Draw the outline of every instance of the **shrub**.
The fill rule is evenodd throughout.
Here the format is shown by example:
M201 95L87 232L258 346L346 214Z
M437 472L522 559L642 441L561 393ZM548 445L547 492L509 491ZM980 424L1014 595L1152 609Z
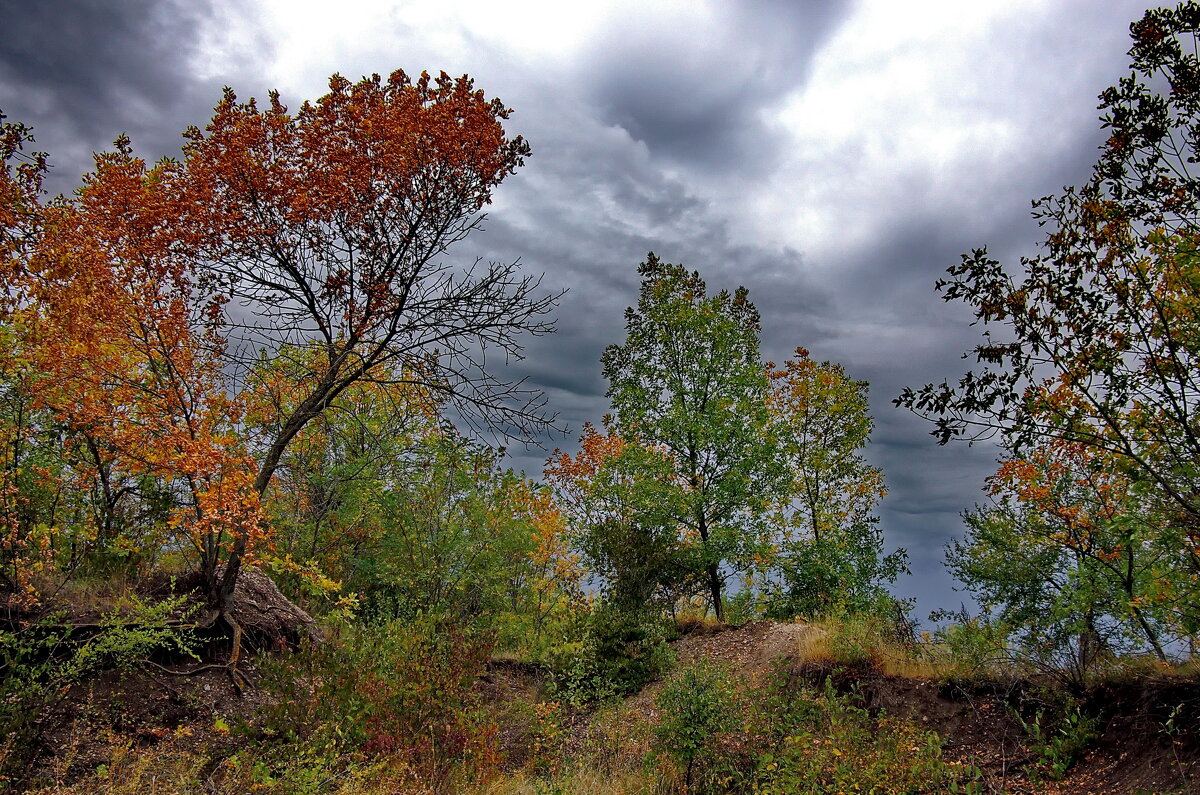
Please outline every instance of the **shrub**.
M671 628L662 620L643 613L618 609L610 605L603 605L578 625L578 639L564 643L550 655L549 661L553 674L555 690L570 703L577 705L635 692L669 668L673 660L673 653L667 642Z
M1056 781L1063 779L1067 771L1098 736L1096 719L1084 713L1079 704L1069 697L1050 695L1053 709L1039 708L1030 719L1024 718L1016 709L1011 711L1027 735L1026 743L1033 757L1033 762L1027 770L1031 779L1035 781L1043 777Z
M197 641L191 628L174 620L188 616L183 596L152 603L130 594L100 620L90 636L82 637L83 631L70 625L63 613L52 614L21 629L0 629L0 760L0 781L20 781L34 758L39 738L54 726L48 716L67 695L72 685L98 670L111 669L129 670L141 666L151 654L162 652L192 656Z
M492 647L492 638L424 619L406 623L392 622L347 628L336 639L265 664L263 686L272 701L257 718L260 731L285 743L275 755L260 762L266 775L303 775L297 760L309 758L313 767L327 768L334 759L388 758L408 767L433 787L448 787L458 777L487 779L497 766L496 728L487 720L473 685L484 668Z
M950 791L977 792L980 771L942 760L940 738L911 722L881 714L874 716L855 704L855 696L836 693L829 678L821 691L807 686L797 687L785 670L780 670L755 707L759 751L753 776L752 791L758 795L796 795L835 792L938 793Z
M657 699L657 705L662 714L661 721L655 732L654 750L660 755L671 759L683 774L685 787L690 792L696 784L703 789L716 785L715 778L724 761L721 749L722 741L740 725L740 709L732 675L725 666L701 659L676 671L665 684Z

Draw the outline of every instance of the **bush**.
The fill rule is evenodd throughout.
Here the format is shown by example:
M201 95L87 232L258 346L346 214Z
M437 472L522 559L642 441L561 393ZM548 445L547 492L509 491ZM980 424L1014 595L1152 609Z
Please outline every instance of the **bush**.
M603 605L579 624L579 639L565 643L549 657L556 690L569 702L576 705L635 692L669 668L673 661L673 653L667 642L671 628L661 619L637 612L618 609L610 605Z
M757 757L752 791L758 795L794 795L842 792L932 793L953 792L978 792L979 770L943 761L939 736L910 722L881 714L874 716L854 703L855 696L836 694L828 678L822 691L805 686L795 687L786 671L779 671L775 684L767 689L755 709L761 751Z
M1013 659L1006 643L1007 629L989 620L987 616L971 617L964 612L956 614L935 613L934 618L954 618L954 622L946 625L935 632L932 639L939 649L943 667L949 675L968 677L985 676L1003 665L1006 669Z
M655 732L654 750L660 755L671 759L683 774L685 787L690 793L697 784L702 790L717 786L716 775L722 768L723 756L720 749L723 740L740 726L738 697L732 677L727 667L703 659L676 671L665 684L657 699L657 705L662 714L661 721Z
M487 779L495 770L498 762L496 742L497 728L488 721L472 685L483 672L492 647L492 636L475 634L426 619L406 623L394 622L346 628L333 640L264 664L263 688L272 701L258 716L258 730L285 743L259 763L265 777L305 779L307 768L324 769L362 759L389 759L407 767L435 788L447 788L458 778Z

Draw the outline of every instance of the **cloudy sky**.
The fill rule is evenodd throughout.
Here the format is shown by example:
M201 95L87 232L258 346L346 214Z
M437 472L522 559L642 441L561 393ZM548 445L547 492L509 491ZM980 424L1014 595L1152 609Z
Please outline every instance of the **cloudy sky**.
M960 603L941 564L943 543L962 530L960 512L977 502L997 452L988 448L936 447L924 422L890 405L900 389L962 374L961 355L977 338L963 309L940 301L932 284L961 253L984 244L1005 260L1031 251L1038 239L1029 201L1085 179L1101 140L1095 96L1127 71L1128 26L1147 6L1130 0L861 0L747 0L668 2L451 2L148 0L0 0L0 110L35 127L38 147L52 154L52 191L71 191L95 152L126 131L146 159L177 152L185 126L203 125L226 83L245 99L278 88L291 106L323 93L328 76L430 70L473 75L478 86L516 110L508 128L530 140L534 157L500 188L484 231L461 243L454 256L521 262L550 288L570 288L559 310L557 335L532 341L516 373L547 392L550 407L573 432L607 411L598 357L606 345L623 340L622 310L636 299L636 267L648 250L701 271L713 289L745 284L762 312L765 354L780 361L799 344L870 382L876 429L868 456L884 469L891 492L880 509L889 544L910 550L913 572L897 590L919 599L919 614ZM514 465L538 473L546 451L514 455ZM573 450L574 434L544 442Z

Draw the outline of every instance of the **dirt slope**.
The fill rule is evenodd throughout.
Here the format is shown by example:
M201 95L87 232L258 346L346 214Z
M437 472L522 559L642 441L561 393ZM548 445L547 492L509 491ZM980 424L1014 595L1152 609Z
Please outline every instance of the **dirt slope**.
M822 629L805 624L755 622L714 632L693 631L674 644L681 662L702 658L722 661L741 674L753 688L774 665L788 665L793 673L818 686L829 676L841 692L855 691L866 708L908 718L940 734L947 757L980 766L992 792L1033 793L1071 793L1200 792L1200 685L1192 681L1143 679L1106 685L1086 697L1083 709L1097 716L1098 737L1061 781L1028 780L1040 749L1025 731L1014 713L1036 710L1036 684L1025 681L958 683L887 675L868 665L850 669L807 657L808 647ZM627 702L630 709L654 720L654 698L661 684L653 684Z

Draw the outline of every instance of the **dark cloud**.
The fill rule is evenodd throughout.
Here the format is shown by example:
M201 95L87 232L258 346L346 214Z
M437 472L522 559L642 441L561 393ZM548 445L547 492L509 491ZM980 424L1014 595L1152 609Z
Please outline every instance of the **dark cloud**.
M749 4L717 4L707 15L699 11L695 20L681 19L677 28L649 27L632 18L617 25L596 43L582 70L590 78L588 90L604 119L618 125L647 146L653 156L715 170L744 169L751 164L767 164L778 151L778 137L765 124L760 113L777 99L803 86L816 51L850 9L846 2L808 0L804 2L760 2Z
M91 164L90 153L107 148L119 133L128 132L139 152L151 159L178 152L181 142L180 134L186 125L203 122L229 77L202 79L195 78L204 24L218 11L211 0L76 0L70 3L0 0L0 16L5 30L0 35L0 106L11 119L33 125L38 148L50 153L53 170L49 186L53 192L69 191ZM241 67L235 60L226 71Z
M994 468L995 448L935 445L924 422L890 405L901 388L959 376L971 364L959 358L979 337L964 309L941 302L932 285L963 252L982 244L1007 262L1032 251L1043 233L1028 216L1030 200L1086 179L1101 139L1095 95L1126 72L1127 24L1143 12L1140 2L1069 0L989 16L999 21L967 55L930 40L935 73L927 94L904 94L914 63L891 77L863 33L866 9L850 3L756 0L698 5L690 16L665 17L653 6L604 23L580 50L558 57L505 50L482 31L456 31L468 46L449 52L398 12L377 23L389 36L368 47L358 40L322 46L300 70L307 75L433 68L467 72L517 110L509 127L531 139L531 162L502 186L486 230L459 245L451 257L520 260L552 291L570 287L557 313L559 334L528 341L527 358L510 372L542 390L572 434L539 440L571 450L582 422L597 422L608 407L598 358L606 345L624 340L623 309L637 298L636 266L649 251L702 272L713 290L744 284L763 314L764 354L779 361L798 345L845 365L852 377L869 380L876 430L868 456L884 469L890 491L880 510L889 545L908 547L915 575L899 585L902 594L919 598L922 612L959 603L941 563L943 543L961 532L960 513L982 498L983 478ZM218 0L31 2L0 0L0 105L11 117L34 123L40 144L60 166L55 190L69 188L93 152L124 129L148 158L175 151L184 125L203 122L225 82L247 95L269 88L251 62L272 46L269 25L238 33L258 42L250 54L204 52L197 31L231 10ZM901 98L865 137L813 122L816 135L788 128L771 114L812 87L815 59L843 55L861 70L851 88L877 91L878 102ZM796 239L787 225L799 210L819 218L820 243ZM910 129L937 133L958 124L969 132L937 152ZM538 475L547 452L512 449L512 465ZM324 90L316 83L290 103ZM915 4L911 17L935 13Z

